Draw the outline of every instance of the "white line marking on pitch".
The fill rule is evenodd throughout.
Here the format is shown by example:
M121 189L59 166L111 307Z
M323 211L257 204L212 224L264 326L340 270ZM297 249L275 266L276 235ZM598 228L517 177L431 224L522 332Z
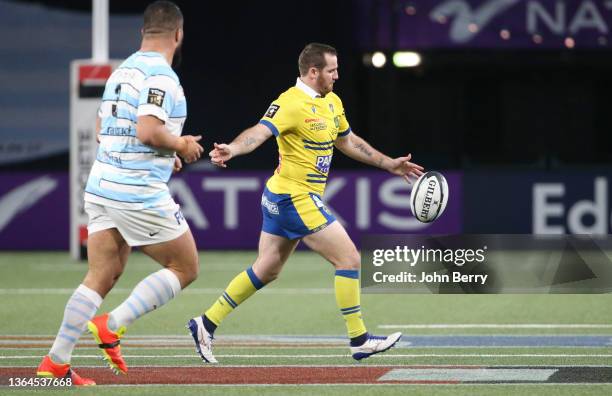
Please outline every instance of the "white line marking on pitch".
M232 368L277 368L281 367L310 368L355 368L361 366L354 364L285 364L281 363L277 364L228 364L212 365L199 363L197 364L184 364L178 365L158 364L146 365L142 366L136 365L130 365L130 369L136 369L141 368L145 369L154 368L196 368L200 367L207 368L213 367ZM610 365L585 365L567 364L563 365L555 364L521 364L517 365L507 364L487 364L485 368L568 368L612 368ZM367 367L402 368L422 368L425 366L428 368L444 368L453 369L469 367L482 368L484 364L462 364L458 365L438 364L405 365L401 364L366 364ZM13 365L9 366L0 366L0 369L13 368L36 368L32 365ZM99 365L78 365L79 368L102 368L106 369L108 366L102 363Z
M241 334L239 335L221 335L214 339L229 342L240 342L249 341L255 344L266 341L275 342L298 342L341 344L346 347L346 336L339 334L323 334L315 336L304 334L287 335L285 334ZM151 342L166 341L186 341L190 344L194 341L190 335L162 334L156 335L130 335L128 341ZM57 334L0 334L0 341L5 342L30 342L53 341ZM554 338L559 337L575 336L580 337L594 337L596 336L609 337L609 334L603 334L599 335L595 334L554 334L532 335L519 334L515 335L511 334L494 335L486 334L479 334L474 336L489 337L509 336L518 337L537 337L541 336ZM438 336L447 337L456 337L455 335L449 334L436 335ZM420 333L417 337L423 337ZM608 341L612 344L612 338Z
M512 387L521 386L575 386L603 386L608 387L611 383L591 383L587 382L575 383L556 383L552 382L532 383L523 383L517 382L515 383L471 383L443 384L434 383L420 384L416 383L412 384L382 383L315 383L293 384L280 384L276 383L266 384L167 384L98 384L95 388L124 388L141 388L145 387L149 388L196 387L208 387L230 388L234 387L241 388L248 388L252 387L261 388L267 388L274 387L283 388L322 387L326 388L335 387L352 387L356 386L361 387L396 387L400 386L404 388L408 386L413 387L425 387L430 388L431 386L442 387L493 387L508 386ZM9 387L4 385L0 387Z
M536 358L543 357L576 358L593 358L595 357L608 358L612 357L612 354L398 354L388 355L382 355L378 358L410 358L433 357L473 357L477 358L484 357L488 358L513 357L532 357ZM292 359L313 358L347 358L351 356L347 354L302 355L266 354L249 355L241 354L227 354L223 355L216 355L216 357L225 358L288 358ZM179 355L124 355L125 358L138 359L136 358L158 359L181 358L198 358L193 354L186 355L181 354ZM0 360L38 359L42 356L30 355L18 355L14 356L0 356ZM72 358L91 358L100 359L101 355L73 355Z
M379 378L378 381L458 381L462 382L473 381L532 381L543 382L548 380L559 369L541 368L472 368L468 369L464 368L396 368L390 370Z
M74 292L75 288L0 288L0 295L70 295ZM301 295L305 294L318 295L328 295L334 293L334 289L330 288L272 288L260 290L263 294L282 295ZM183 294L206 295L218 295L222 293L224 289L208 288L188 288L181 292ZM117 294L128 294L132 292L132 289L124 288L116 288L111 291Z
M454 350L467 350L471 349L482 350L493 349L491 350L504 349L539 349L545 350L556 349L562 350L565 349L580 349L584 350L595 349L605 349L608 347L602 346L582 346L578 347L572 346L502 346L440 346L418 347L411 347L403 348L396 345L394 349L427 350L443 350L447 349ZM281 350L289 348L285 346L261 346L257 345L247 346L239 345L241 346L219 344L218 346L222 348L235 349L260 349ZM51 343L35 347L3 347L0 342L0 351L7 351L40 350L47 351L51 348ZM339 349L344 350L347 346L309 346L305 344L296 347L293 349L323 349L330 350ZM178 346L166 347L162 346L147 348L151 350L165 349L180 350L186 349L193 350L193 345L187 345L185 346ZM89 343L84 346L82 345L77 346L77 350L92 350L99 351L99 346ZM122 344L124 347L129 349L133 344L127 342Z
M389 324L387 325L378 325L378 328L385 329L605 329L612 328L612 324Z

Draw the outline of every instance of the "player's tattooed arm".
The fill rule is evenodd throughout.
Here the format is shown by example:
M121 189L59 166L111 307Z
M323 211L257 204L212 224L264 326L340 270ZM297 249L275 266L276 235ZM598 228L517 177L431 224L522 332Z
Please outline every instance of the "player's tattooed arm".
M226 162L236 156L247 154L253 151L269 138L273 135L269 128L261 124L257 124L252 127L245 130L240 134L229 144L220 144L214 143L214 147L209 154L212 163L221 167L226 167Z
M272 136L272 132L265 126L259 123L245 130L233 140L231 144L229 145L233 155L241 155L249 153L253 151L269 138Z
M338 138L335 143L335 146L346 155L358 161L380 168L385 169L389 162L390 158L375 149L363 139L351 131L347 136Z
M354 147L359 150L364 154L369 157L372 157L372 151L368 150L367 146L365 144L361 143L358 143L354 144Z
M241 143L244 147L248 147L257 143L257 140L253 137L246 137Z
M410 162L411 158L410 154L403 157L391 158L373 148L363 139L351 131L347 136L336 138L335 146L346 155L358 161L378 167L398 176L403 176L406 180L410 182L412 178L416 178L423 174L423 167L417 164Z

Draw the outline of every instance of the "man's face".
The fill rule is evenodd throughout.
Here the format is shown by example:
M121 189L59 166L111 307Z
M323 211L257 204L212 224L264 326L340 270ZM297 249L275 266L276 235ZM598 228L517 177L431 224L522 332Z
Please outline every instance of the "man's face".
M332 92L335 81L339 78L338 71L338 67L337 56L325 53L326 66L321 70L319 71L316 82L318 90L322 96L325 96L327 93Z

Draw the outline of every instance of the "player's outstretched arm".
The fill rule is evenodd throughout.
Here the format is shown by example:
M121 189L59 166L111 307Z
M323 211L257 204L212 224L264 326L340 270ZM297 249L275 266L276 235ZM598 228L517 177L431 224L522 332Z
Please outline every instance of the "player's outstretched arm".
M171 150L174 151L188 163L198 160L201 156L203 149L197 142L201 139L201 135L195 136L187 135L178 137L173 135L165 126L163 122L155 116L139 116L136 128L136 137L144 144L155 148Z
M410 183L410 177L418 177L423 174L423 167L414 163L410 162L411 154L403 157L391 158L375 149L363 139L353 132L349 132L347 136L338 138L335 143L335 146L346 155L356 160L385 170L393 174L402 176Z
M226 162L236 156L247 154L253 151L269 138L274 135L267 126L258 123L252 127L245 130L240 134L229 144L220 144L214 143L214 147L209 154L212 163L221 167L227 167Z

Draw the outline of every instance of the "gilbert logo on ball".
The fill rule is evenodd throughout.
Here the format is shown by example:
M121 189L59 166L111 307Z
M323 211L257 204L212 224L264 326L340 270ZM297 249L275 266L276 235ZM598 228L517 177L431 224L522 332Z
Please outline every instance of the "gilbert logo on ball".
M426 223L432 222L438 218L443 212L447 204L449 194L447 181L441 173L434 171L429 171L421 176L415 183L411 193L410 203L412 212L419 221Z

